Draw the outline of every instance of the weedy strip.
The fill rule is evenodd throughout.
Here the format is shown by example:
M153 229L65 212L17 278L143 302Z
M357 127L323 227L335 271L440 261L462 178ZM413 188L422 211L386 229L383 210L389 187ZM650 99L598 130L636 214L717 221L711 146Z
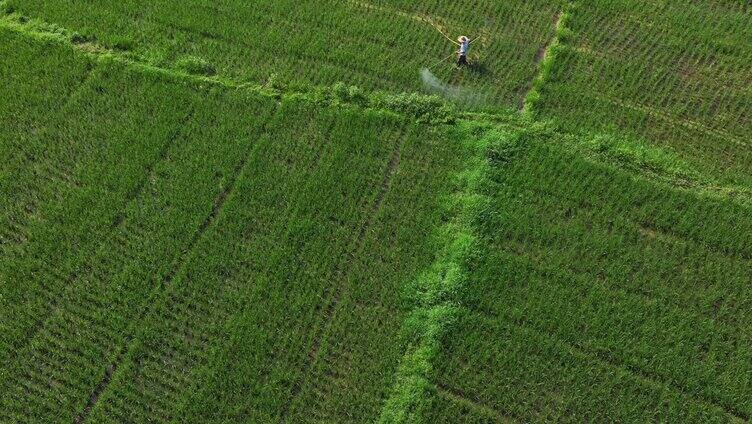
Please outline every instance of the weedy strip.
M604 131L643 138L678 153L698 168L703 167L720 178L749 186L750 163L749 146L751 96L742 81L750 81L749 65L752 55L749 41L752 28L748 11L737 2L725 2L721 5L684 1L661 3L632 0L609 1L598 0L576 7L566 28L570 29L566 42L560 44L553 72L541 91L542 97L530 108L536 118L554 117L572 129L586 132ZM718 36L718 28L723 28L723 37Z
M536 112L536 105L540 102L543 95L544 87L553 77L560 63L559 57L563 48L565 48L565 43L571 38L572 32L569 26L572 17L572 13L576 10L577 4L575 1L569 1L563 11L559 14L555 24L554 39L538 53L537 61L539 59L538 73L532 84L531 88L523 98L520 109L523 114L534 116Z
M463 34L482 38L473 47L470 58L477 66L462 72L467 90L487 95L488 103L476 106L485 110L516 106L518 87L532 79L535 72L532 62L538 46L533 41L550 32L550 17L558 7L543 0L513 0L510 5L500 8L491 3L480 3L469 9L457 3L442 1L416 5L394 5L358 0L294 4L283 2L271 3L255 10L236 0L219 5L194 2L182 8L171 5L141 7L129 2L116 8L103 4L73 5L61 0L38 2L26 0L10 0L16 13L56 23L81 32L79 42L139 58L153 66L175 68L200 76L216 74L238 83L264 81L276 72L292 83L329 85L342 81L372 90L417 91L423 88L418 72L422 67L454 52L453 41ZM434 71L441 80L449 81L455 67L447 64ZM331 40L337 40L339 48L329 49ZM253 34L264 34L261 44ZM508 13L518 7L520 13Z
M470 154L466 168L455 177L453 193L445 200L443 207L451 219L437 230L436 237L441 247L433 264L407 287L407 296L415 306L406 319L404 331L408 338L408 347L396 374L392 391L383 407L379 421L385 423L421 422L423 413L429 402L428 394L433 385L432 379L434 364L441 349L443 337L447 334L462 307L458 296L469 282L467 268L469 260L476 254L477 237L475 229L476 220L489 206L489 198L480 193L490 166L486 157L492 142L498 134L486 125L474 123L463 123L458 126L462 134L458 138L463 141ZM480 140L472 135L479 133L485 134Z
M229 89L246 90L279 99L287 98L302 99L326 106L356 107L374 110L383 110L414 119L422 123L450 123L455 120L458 112L451 104L442 100L439 96L414 93L393 93L381 91L366 92L358 87L339 82L329 86L323 85L300 84L292 85L279 82L274 74L263 84L246 83L217 74L212 65L201 58L191 57L178 61L175 67L164 67L152 65L141 57L132 53L109 48L89 38L55 24L49 24L38 19L31 19L17 13L14 9L6 7L10 12L5 16L0 17L0 26L44 42L49 42L71 47L83 52L95 61L122 63L145 72L159 74L179 80L191 82L200 86L215 85Z
M314 421L453 422L457 412L501 420L688 421L748 421L752 406L747 398L744 305L752 251L746 145L748 99L733 84L716 96L718 85L732 77L745 48L729 40L697 41L697 51L679 45L719 14L716 6L690 25L692 5L661 4L655 17L629 5L638 0L595 0L571 15L577 4L546 9L545 32L552 41L508 50L541 62L539 78L506 75L495 80L515 86L509 106L531 97L519 113L458 113L439 98L367 91L341 82L331 86L291 85L287 68L297 69L312 85L343 77L372 89L397 86L398 75L381 85L369 84L384 29L377 25L349 30L335 25L330 32L345 41L342 56L321 54L315 40L284 52L279 79L254 70L240 78L221 66L223 55L246 52L239 63L256 54L249 42L219 53L197 49L194 58L153 60L126 27L119 42L100 25L94 37L21 16L10 4L40 17L31 0L0 1L0 51L11 59L0 70L10 76L0 116L11 118L0 129L12 158L4 194L33 180L32 190L0 209L9 222L37 222L25 233L5 228L26 240L0 261L0 278L18 282L1 288L0 355L18 357L1 369L0 421L281 421ZM166 22L141 38L160 43L159 28L173 27L199 47L202 22L170 21L165 5L156 11ZM302 33L332 21L304 8L279 26L303 25ZM739 169L737 180L712 173L709 155ZM233 44L218 9L205 6L218 14L214 43ZM385 145L415 120L421 122L396 151ZM97 69L79 93L73 91L87 73L81 61ZM186 137L160 150L176 126ZM278 110L280 118L267 128L262 111ZM369 38L363 51L346 51L357 37ZM197 114L181 124L185 104L195 105ZM350 53L364 57L363 63L342 65ZM430 29L413 19L417 40ZM743 30L745 19L717 26ZM487 64L516 67L495 56ZM557 121L539 122L553 107ZM453 76L472 84L470 72ZM539 63L525 62L531 75ZM265 16L281 12L274 4Z

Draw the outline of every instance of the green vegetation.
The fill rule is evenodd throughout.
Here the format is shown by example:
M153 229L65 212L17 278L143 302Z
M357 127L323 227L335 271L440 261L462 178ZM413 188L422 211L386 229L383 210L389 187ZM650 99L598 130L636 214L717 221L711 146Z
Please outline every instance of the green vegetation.
M472 140L472 144L466 147L474 159L454 179L452 192L445 200L444 211L451 219L437 230L437 238L441 244L433 264L413 282L406 286L414 309L405 320L408 345L397 374L393 391L385 404L379 422L410 422L418 420L425 408L426 394L431 384L430 378L433 372L435 361L441 350L441 342L446 335L447 329L453 322L458 311L457 296L467 283L466 266L475 249L475 238L473 226L473 218L485 204L486 198L477 193L487 166L485 159L478 153L484 150L483 138L479 144L475 137L488 130L480 126L465 126L464 132L456 135L455 140L465 141Z
M433 249L427 229L435 227L441 218L433 194L442 192L459 156L447 129L431 129L387 112L366 112L346 105L322 109L311 101L267 97L248 91L192 83L106 61L88 64L89 72L49 83L53 86L77 82L60 108L45 108L50 124L27 142L26 148L40 147L44 154L26 156L24 166L2 169L13 184L34 183L26 196L8 207L17 237L3 242L2 280L15 282L2 285L2 420L70 421L81 415L97 422L105 419L143 421L150 419L221 420L255 416L258 420L351 417L362 421L377 416L404 347L395 340L402 324L400 285L430 263ZM8 32L2 33L19 58L2 73L13 76L40 47ZM49 67L64 66L70 58L61 54ZM36 170L51 174L39 182Z
M748 207L729 200L713 199L658 183L565 151L556 135L535 133L513 131L499 141L502 148L491 148L489 180L482 192L492 199L490 208L478 221L479 252L471 264L458 323L436 363L434 401L425 422L456 422L458 414L467 422L512 421L618 421L719 422L748 420L752 406L749 402L750 381L743 376L752 374L746 313L752 299L748 284L752 259L752 222Z
M241 3L91 2L0 0L0 309L0 422L323 422L444 423L537 422L749 422L752 418L752 320L752 231L751 122L752 9L738 0L657 2L642 0L459 2L398 0ZM455 49L439 32L481 36L471 51L471 70L441 64L432 71L448 96L484 99L470 105L425 95L418 72Z
M566 25L567 39L557 46L557 56L536 108L537 115L558 119L567 130L603 130L645 138L658 145L679 153L697 167L722 177L727 181L749 185L752 160L749 135L752 131L752 94L750 90L752 54L752 9L748 2L735 1L707 2L692 0L653 2L641 0L599 0L586 2L569 11Z
M191 56L186 56L177 61L176 67L190 74L211 76L216 74L216 69L209 63L203 59Z
M104 46L113 47L124 37L128 37L128 51L150 64L162 67L179 67L180 63L201 61L215 69L220 75L240 81L256 82L268 80L272 75L290 84L331 84L341 81L370 89L417 91L422 89L418 74L421 68L429 66L456 50L456 46L442 36L439 30L454 38L464 34L481 38L472 45L471 58L478 65L475 69L456 71L450 65L433 69L440 78L472 89L483 95L489 106L517 107L536 71L535 58L538 49L552 34L552 20L561 6L558 1L524 0L485 2L469 7L460 3L435 0L418 2L399 0L296 1L287 0L252 4L235 0L219 4L197 0L178 3L128 0L117 4L51 0L8 0L18 14L55 23L91 36Z

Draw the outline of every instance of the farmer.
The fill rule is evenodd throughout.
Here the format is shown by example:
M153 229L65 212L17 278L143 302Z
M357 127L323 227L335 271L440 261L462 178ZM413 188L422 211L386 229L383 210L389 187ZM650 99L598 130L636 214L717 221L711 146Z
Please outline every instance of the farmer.
M455 44L459 45L458 55L458 59L457 66L468 65L467 58L467 54L469 50L470 44L471 41L465 36L460 36Z

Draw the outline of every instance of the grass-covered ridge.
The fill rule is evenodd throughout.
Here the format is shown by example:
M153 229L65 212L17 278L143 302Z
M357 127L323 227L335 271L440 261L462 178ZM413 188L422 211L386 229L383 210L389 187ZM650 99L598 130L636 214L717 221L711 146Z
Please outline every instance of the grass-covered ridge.
M752 240L749 208L725 199L714 199L662 184L563 149L558 134L543 134L536 136L508 135L501 154L489 156L491 166L487 183L480 193L490 197L490 206L480 220L477 235L479 253L474 256L461 302L464 307L436 363L433 385L434 400L424 422L569 421L624 421L741 422L750 420L749 380L740 376L750 375L747 306L752 300L748 287Z
M406 287L406 296L410 301L413 309L405 320L404 336L407 340L407 347L398 369L390 395L383 407L379 421L383 423L405 423L418 421L425 410L428 392L431 386L430 378L436 366L435 362L441 351L442 342L461 309L458 297L468 283L467 265L475 250L474 220L486 205L486 198L477 193L485 177L487 163L484 157L485 143L477 143L478 139L485 140L493 136L487 126L467 124L461 126L454 138L465 142L470 157L465 168L455 176L452 182L453 190L442 202L448 221L436 230L437 250L435 261Z
M155 66L139 57L110 48L92 41L81 41L79 34L63 27L35 19L30 19L14 11L4 17L0 17L0 26L4 31L15 32L35 40L46 47L54 47L82 59L81 63L91 66L96 63L118 64L137 69L143 72L162 75L169 79L187 81L204 86L216 86L222 89L241 89L266 97L279 99L284 98L304 99L322 106L355 106L360 108L393 112L413 118L420 122L447 123L455 119L459 111L450 104L433 95L417 93L394 93L386 91L366 91L359 87L339 82L329 85L318 85L304 84L290 85L274 76L263 83L246 83L221 75L208 75L189 71L192 66L201 66L200 59L193 65L166 67Z
M752 13L749 2L736 1L708 2L689 0L662 2L639 0L575 2L569 12L548 75L537 102L537 116L558 119L570 130L605 131L644 138L655 144L680 154L694 166L718 175L728 182L749 185L752 160L749 135L752 130L752 96L749 86L752 57Z

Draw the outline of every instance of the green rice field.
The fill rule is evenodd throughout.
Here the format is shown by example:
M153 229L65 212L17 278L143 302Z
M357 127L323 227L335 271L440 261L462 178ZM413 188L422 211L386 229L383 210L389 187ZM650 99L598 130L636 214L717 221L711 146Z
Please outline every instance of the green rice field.
M515 105L524 94L525 87L535 74L535 58L537 50L553 33L552 21L560 7L560 1L520 0L500 3L482 2L469 9L458 3L435 0L421 2L382 0L244 2L240 1L211 2L196 0L183 3L130 0L116 4L60 1L11 0L14 9L24 14L74 29L84 38L88 37L112 48L122 50L158 66L174 67L187 58L200 58L207 61L221 75L252 82L268 80L271 76L290 83L330 84L341 81L371 89L419 91L421 84L416 76L421 67L440 60L453 52L456 48L438 32L480 37L472 54L483 60L483 68L472 74L452 73L449 68L439 70L442 76L476 89L492 93L488 97L489 106Z
M144 2L0 0L0 321L0 423L446 423L621 422L752 423L752 177L752 6L743 1L551 0L458 3L443 0ZM463 34L474 38L467 67L455 67L451 39Z

